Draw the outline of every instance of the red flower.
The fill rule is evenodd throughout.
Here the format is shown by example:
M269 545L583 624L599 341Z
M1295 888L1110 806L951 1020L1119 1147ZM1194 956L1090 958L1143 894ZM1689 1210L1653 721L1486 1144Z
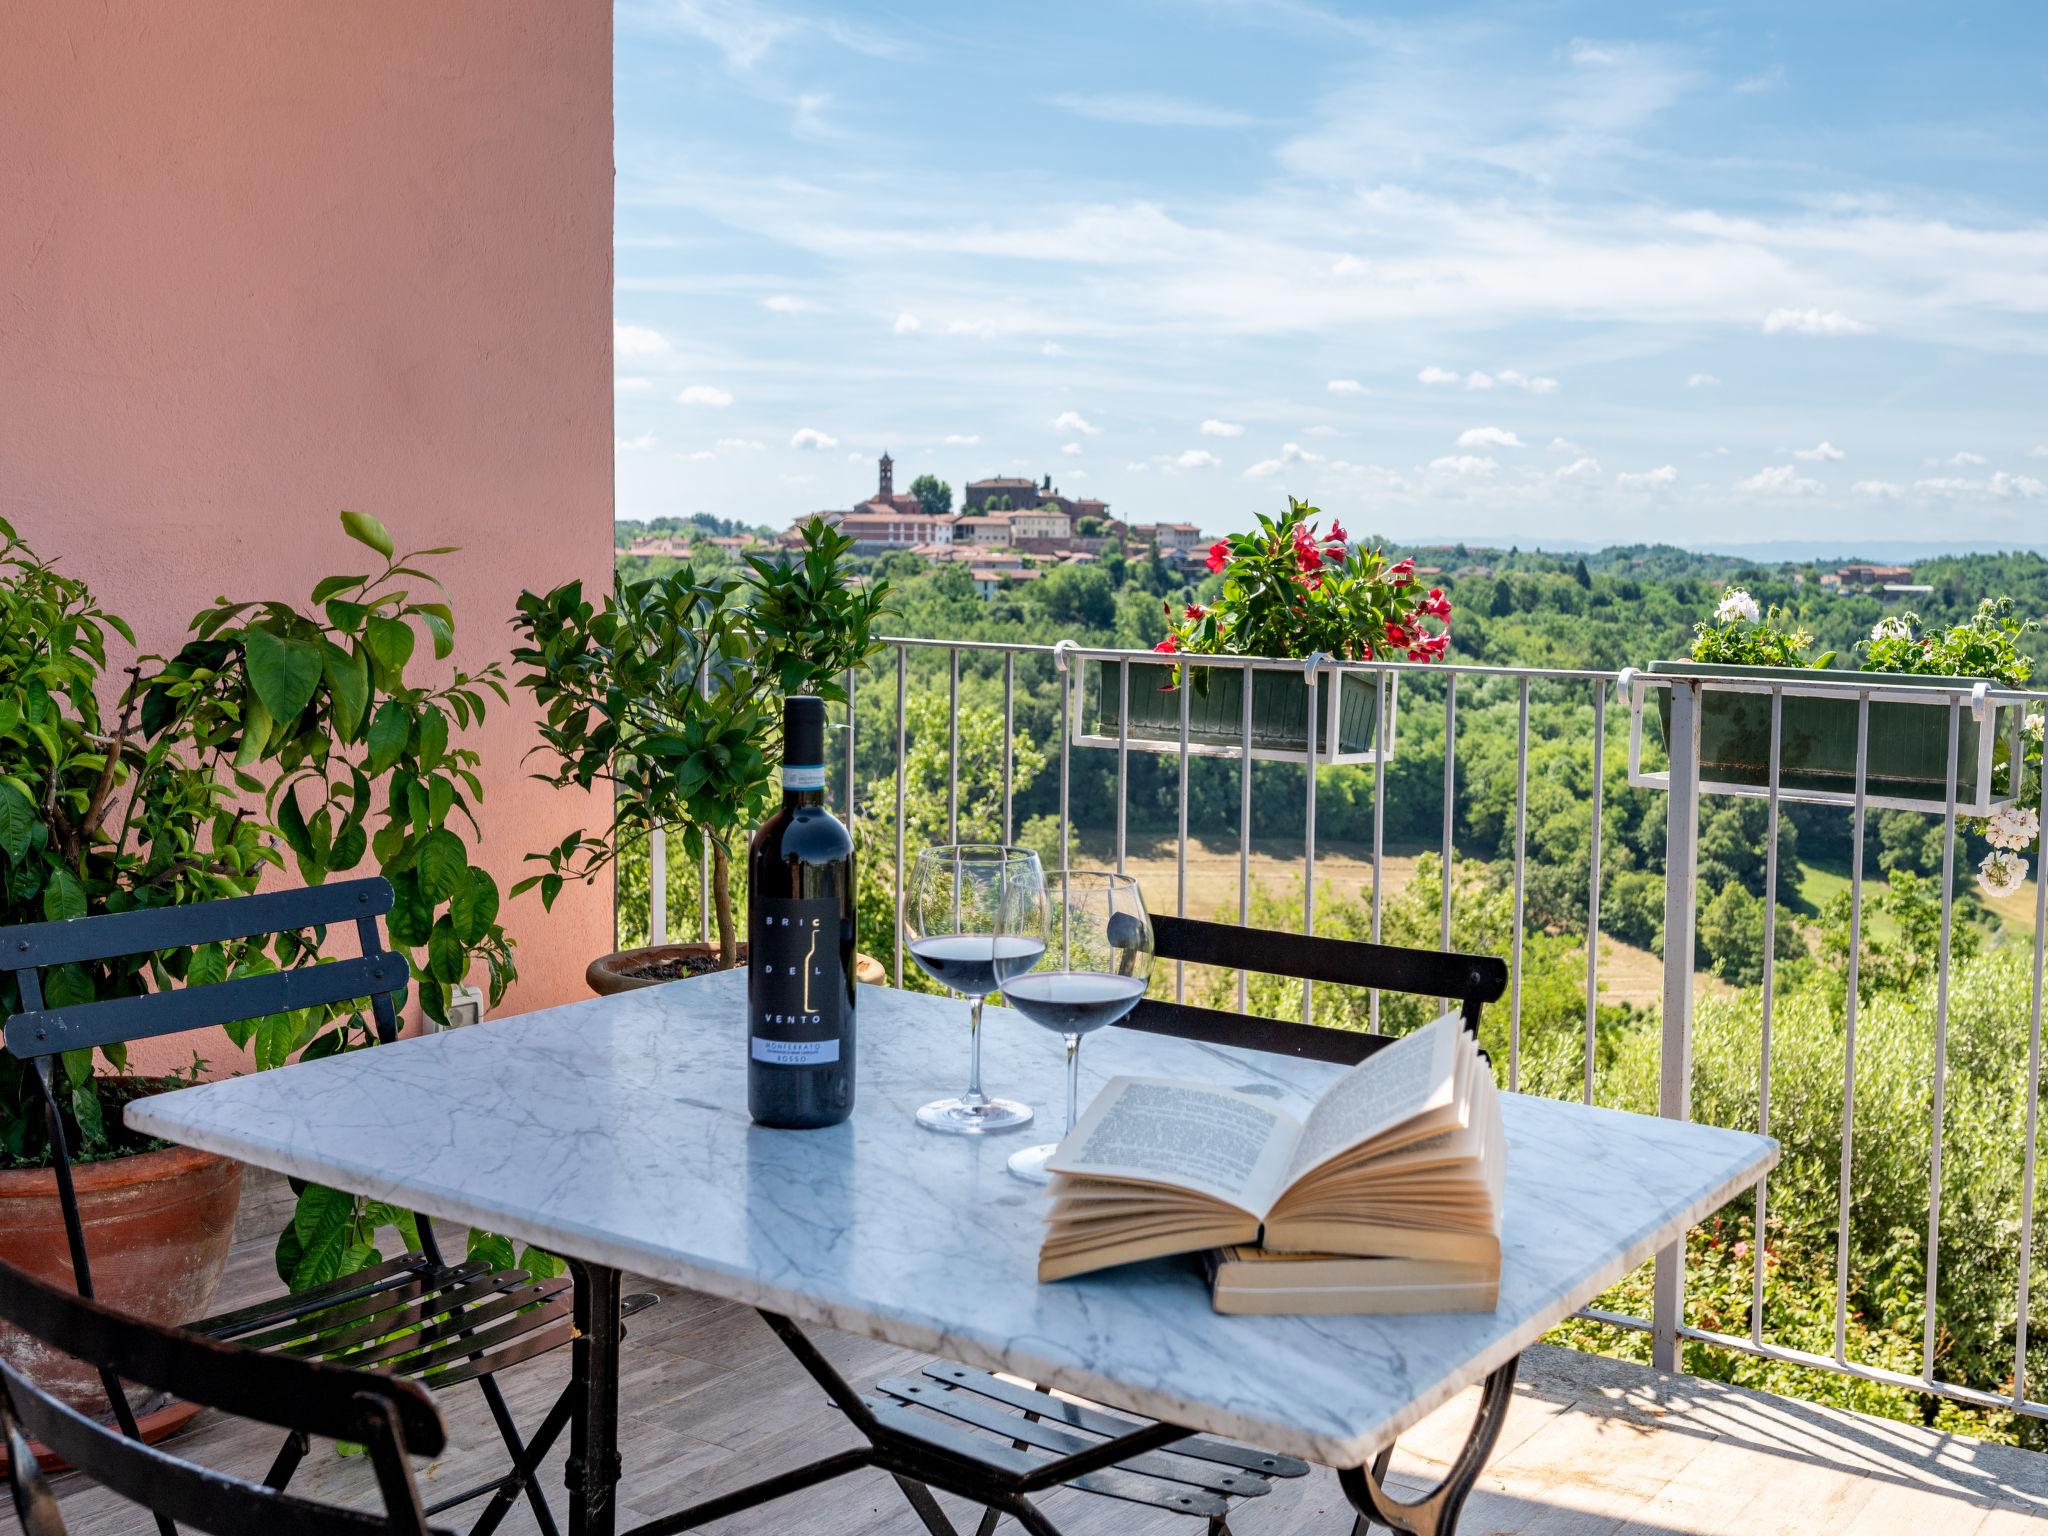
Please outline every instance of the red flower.
M1441 588L1432 588L1418 607L1418 612L1442 619L1448 619L1451 612L1451 603Z
M1386 639L1391 646L1401 647L1409 645L1412 638L1410 632L1399 623L1389 622L1385 628Z
M1319 568L1323 562L1323 555L1309 530L1304 527L1295 529L1294 548L1298 563L1303 571L1313 571Z
M1156 652L1172 654L1178 651L1177 637L1169 633L1165 638L1156 644L1152 649Z
M1221 571L1227 562L1230 553L1227 541L1219 540L1211 546L1206 559L1207 569L1212 573Z
M1385 574L1388 582L1394 585L1403 585L1411 583L1414 578L1415 564L1412 558L1405 558L1388 567Z
M1206 610L1199 605L1190 603L1185 610L1185 617L1192 621L1198 621L1206 617Z
M1430 654L1427 650L1420 647L1412 647L1407 652L1407 659L1413 662L1427 662L1430 658Z
M1331 531L1328 537L1330 541L1341 543L1347 541L1348 537L1342 527L1341 522L1333 520Z

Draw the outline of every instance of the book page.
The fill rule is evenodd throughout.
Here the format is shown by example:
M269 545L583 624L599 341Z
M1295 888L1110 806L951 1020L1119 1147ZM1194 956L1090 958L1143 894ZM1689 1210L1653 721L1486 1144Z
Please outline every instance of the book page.
M1302 1127L1292 1116L1254 1097L1192 1081L1118 1077L1095 1098L1047 1166L1056 1174L1140 1181L1196 1191L1262 1218L1283 1183L1282 1175Z
M1370 1140L1407 1120L1454 1101L1462 1021L1458 1013L1448 1013L1366 1058L1331 1087L1309 1113L1282 1182L1286 1186L1345 1150Z

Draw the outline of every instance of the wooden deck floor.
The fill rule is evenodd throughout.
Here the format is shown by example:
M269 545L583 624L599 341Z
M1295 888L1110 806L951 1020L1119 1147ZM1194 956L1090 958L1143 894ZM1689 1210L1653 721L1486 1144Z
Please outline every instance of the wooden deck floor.
M1542 1347L1529 1353L1501 1441L1461 1524L1466 1536L1707 1536L2006 1536L2048 1529L2048 1456ZM842 1420L752 1312L693 1293L661 1289L663 1303L631 1326L624 1383L622 1528L855 1442ZM710 1526L726 1536L921 1536L922 1528L887 1477L867 1473ZM1320 1471L1241 1506L1231 1525L1242 1536L1347 1535L1351 1519L1333 1475ZM439 1399L451 1427L451 1451L420 1474L428 1497L462 1488L497 1468L501 1452L477 1391L463 1387ZM1071 1536L1200 1536L1200 1522L1064 1491L1044 1506ZM175 1443L181 1455L257 1477L277 1446L274 1434L207 1415ZM1466 1433L1471 1394L1404 1437L1395 1472L1418 1487L1433 1480ZM275 1288L269 1257L275 1205L251 1201L220 1304L260 1297ZM142 1514L68 1478L58 1488L74 1536L146 1536L154 1529ZM821 1349L856 1385L916 1370L921 1356L847 1335L818 1334ZM374 1503L367 1466L320 1448L299 1477L296 1491L349 1502ZM532 1425L566 1378L567 1353L556 1353L504 1377L521 1422ZM558 1449L543 1483L560 1512L562 1455ZM966 1533L979 1512L947 1497L943 1504ZM523 1505L502 1529L528 1536L537 1528Z

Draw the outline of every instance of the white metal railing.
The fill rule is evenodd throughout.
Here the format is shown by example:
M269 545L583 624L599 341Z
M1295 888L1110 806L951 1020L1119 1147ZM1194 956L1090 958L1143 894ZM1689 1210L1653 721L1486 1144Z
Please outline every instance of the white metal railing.
M2012 722L2048 694L1916 678L1910 691L1821 675L1786 683L1602 670L1204 656L1187 664L1249 673L1293 671L1306 677L1309 757L1315 758L1318 690L1328 678L1369 677L1385 723L1397 678L1442 680L1444 741L1439 942L1448 949L1452 935L1458 705L1461 679L1513 688L1517 704L1507 1074L1509 1090L1520 1088L1531 690L1584 691L1593 713L1582 1098L1594 1102L1599 971L1605 754L1609 693L1631 707L1630 778L1666 792L1666 859L1659 1113L1690 1118L1702 700L1717 691L1764 693L1771 704L1768 779L1762 789L1704 785L1711 792L1755 793L1767 802L1758 1097L1759 1128L1770 1129L1785 698L1817 696L1855 701L1857 714L1854 790L1845 801L1853 816L1833 1350L1824 1356L1765 1338L1767 1178L1754 1193L1750 1327L1742 1336L1686 1324L1684 1247L1677 1244L1656 1255L1652 1317L1586 1310L1590 1319L1651 1334L1656 1365L1679 1370L1685 1340L2036 1418L2048 1418L2048 1404L2026 1394L2048 881L2036 875L2013 1379L2009 1395L1948 1382L1935 1377L1944 1113L1957 830L1959 729L1965 708L1988 727L1978 732L1987 755L1999 705L2013 705ZM1944 819L1922 1371L1916 1376L1847 1357L1858 983L1864 923L1864 852L1867 812L1882 802L1868 793L1870 707L1908 697L1946 709L1948 752L1945 802L1913 806ZM956 838L960 812L959 757L961 656L1000 657L1002 672L1001 828L1005 842L1015 838L1015 703L1019 662L1050 668L1060 691L1058 826L1063 860L1070 841L1071 752L1079 735L1080 663L1097 660L1117 667L1119 735L1089 742L1117 751L1114 865L1123 872L1128 852L1129 668L1168 660L1151 651L894 637L885 642L894 672L895 928L892 977L901 983L908 696L913 656L939 653L948 699L947 830ZM1190 702L1182 688L1179 719L1175 913L1188 916ZM1640 717L1648 690L1670 691L1669 769L1659 776L1641 771ZM1382 936L1386 752L1373 758L1370 934ZM1239 758L1238 920L1248 922L1251 890L1252 751ZM856 722L866 719L857 675L847 673L841 808L851 826L857 808ZM1303 930L1315 933L1316 772L1304 773ZM658 831L651 842L650 924L654 943L667 939L665 840ZM709 938L708 868L699 869L699 937ZM1242 746L1252 746L1252 689L1242 688ZM1313 984L1303 983L1303 1019L1312 1018ZM867 693L892 670L886 662L871 671ZM1175 996L1185 996L1185 969L1176 966ZM1246 1006L1246 979L1239 972L1238 1006ZM1379 997L1372 994L1369 1017L1378 1025ZM2048 792L2037 809L2048 827Z

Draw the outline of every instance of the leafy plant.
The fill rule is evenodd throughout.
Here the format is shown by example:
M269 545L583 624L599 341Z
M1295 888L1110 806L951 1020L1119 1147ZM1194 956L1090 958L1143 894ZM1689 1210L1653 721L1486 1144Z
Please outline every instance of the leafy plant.
M2018 617L2011 597L1985 598L1971 617L1944 629L1925 631L1917 614L1911 612L1878 620L1867 640L1860 643L1865 669L1882 672L1994 679L2012 689L2026 686L2033 664L2020 648L2023 637L2041 627L2034 619Z
M100 608L85 583L65 576L21 541L12 526L0 519L0 924L58 920L181 904L252 891L264 864L277 862L253 823L230 805L226 791L171 738L144 744L138 734L133 690L126 690L112 722L103 717L109 632L132 645L134 633L120 618ZM160 1083L128 1077L125 1046L67 1052L57 1067L56 1089L66 1143L75 1160L118 1155L150 1145L123 1130L118 1106ZM43 976L44 1001L53 1008L136 994L183 978L192 956L182 952L52 968ZM0 1165L48 1166L51 1152L33 1067L0 1052ZM17 983L11 975L0 984L0 1006L10 1013L21 1007Z
M1795 627L1790 613L1775 606L1765 611L1746 589L1730 587L1724 591L1712 620L1697 623L1690 658L1696 662L1732 665L1825 669L1833 665L1836 653L1831 650L1809 660L1804 655L1814 641L1810 633Z
M639 581L618 581L599 609L573 581L542 595L522 592L513 622L522 639L512 655L543 713L540 736L555 765L539 779L559 787L610 787L613 813L603 831L575 830L553 848L528 856L545 870L515 884L513 895L537 887L547 908L570 880L593 881L626 845L642 842L652 827L680 827L684 852L694 863L709 849L720 964L731 967L737 954L731 895L734 832L757 822L770 809L780 718L774 691L807 691L843 701L840 675L878 649L872 632L887 594L885 581L850 591L840 569L852 541L817 518L803 527L803 555L786 565L754 556L739 580L702 580L693 564Z
M1333 520L1328 535L1316 531L1320 509L1290 497L1288 512L1278 518L1260 514L1256 529L1217 541L1208 553L1208 568L1223 575L1221 591L1211 604L1188 603L1177 620L1168 602L1169 633L1154 649L1166 653L1301 657L1314 653L1354 660L1406 658L1412 661L1438 661L1450 648L1450 601L1440 588L1417 595L1413 559L1389 562L1381 550L1349 542L1341 524Z

